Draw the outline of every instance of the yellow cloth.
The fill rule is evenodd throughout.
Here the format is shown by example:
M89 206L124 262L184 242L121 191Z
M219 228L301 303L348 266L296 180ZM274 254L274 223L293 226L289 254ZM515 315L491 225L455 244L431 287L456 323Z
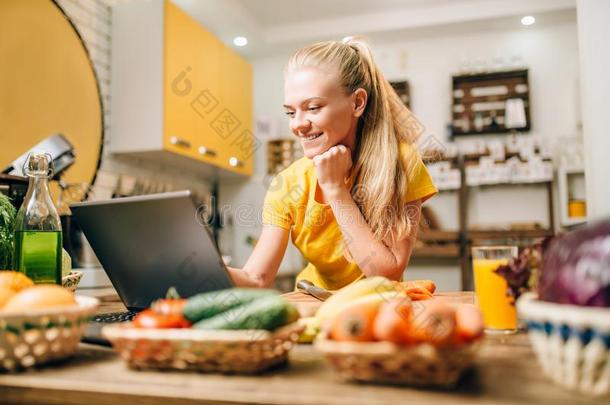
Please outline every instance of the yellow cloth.
M317 181L316 171L311 160L305 157L298 160L277 175L270 185L265 198L263 210L263 224L277 226L291 231L292 242L309 262L297 277L297 281L301 279L306 279L319 286L331 290L336 290L364 277L358 266L345 258L343 236L330 206L316 201L315 196ZM406 203L420 200L424 201L438 192L432 181L428 172L419 155L415 154L411 158L417 159L411 175L404 201ZM412 148L404 143L401 147L401 157L406 160Z

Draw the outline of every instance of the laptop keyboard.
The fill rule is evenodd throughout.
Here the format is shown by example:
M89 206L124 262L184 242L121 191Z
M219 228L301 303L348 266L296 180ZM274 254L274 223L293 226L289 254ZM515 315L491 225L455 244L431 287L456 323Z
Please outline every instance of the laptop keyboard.
M95 315L92 319L93 322L106 323L128 322L132 320L137 313L138 312L132 311L126 311L122 312L118 312Z

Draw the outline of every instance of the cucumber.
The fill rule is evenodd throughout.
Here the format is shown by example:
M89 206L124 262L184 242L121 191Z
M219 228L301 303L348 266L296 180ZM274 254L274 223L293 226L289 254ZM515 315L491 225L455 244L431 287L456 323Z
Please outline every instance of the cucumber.
M199 329L262 329L270 331L294 321L299 317L295 307L288 303L280 295L270 295L255 300L249 303L235 307L227 311L208 319L205 319L194 324L193 327Z
M193 323L200 321L200 320L210 318L238 306L249 303L256 299L269 296L279 296L278 292L274 290L264 289L234 288L222 290L198 294L188 299L183 311L184 317Z

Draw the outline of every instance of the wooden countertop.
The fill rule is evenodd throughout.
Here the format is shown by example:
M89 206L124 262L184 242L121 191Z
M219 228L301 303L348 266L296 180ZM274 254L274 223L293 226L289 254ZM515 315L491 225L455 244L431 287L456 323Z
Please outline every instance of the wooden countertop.
M84 344L80 345L78 353L70 359L50 365L16 374L0 374L0 403L76 404L130 403L147 404L183 404L197 402L230 404L235 403L280 404L344 404L348 403L369 404L393 403L460 404L558 403L581 404L605 403L604 400L587 398L556 386L543 375L525 333L505 336L487 336L482 345L475 367L464 375L457 389L449 391L348 383L340 380L318 352L310 345L299 345L290 353L290 364L257 376L206 374L187 372L134 371L127 368L119 357L110 349ZM121 306L113 295L102 295L101 312L120 310ZM439 298L468 302L472 300L472 292L438 293ZM316 306L315 300L300 293L292 293L287 297L292 301Z

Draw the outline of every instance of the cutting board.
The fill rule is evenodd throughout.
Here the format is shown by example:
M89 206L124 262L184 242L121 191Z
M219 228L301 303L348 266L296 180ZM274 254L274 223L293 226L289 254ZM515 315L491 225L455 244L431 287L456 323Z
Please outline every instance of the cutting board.
M306 317L313 316L317 310L322 304L323 302L312 296L298 291L294 291L282 295L286 300L296 306L301 316ZM435 292L433 299L449 301L453 303L474 303L474 293L470 291L461 291L457 292Z
M309 317L315 315L317 309L324 303L311 295L296 291L294 291L282 295L287 301L295 305L301 316L302 317Z

